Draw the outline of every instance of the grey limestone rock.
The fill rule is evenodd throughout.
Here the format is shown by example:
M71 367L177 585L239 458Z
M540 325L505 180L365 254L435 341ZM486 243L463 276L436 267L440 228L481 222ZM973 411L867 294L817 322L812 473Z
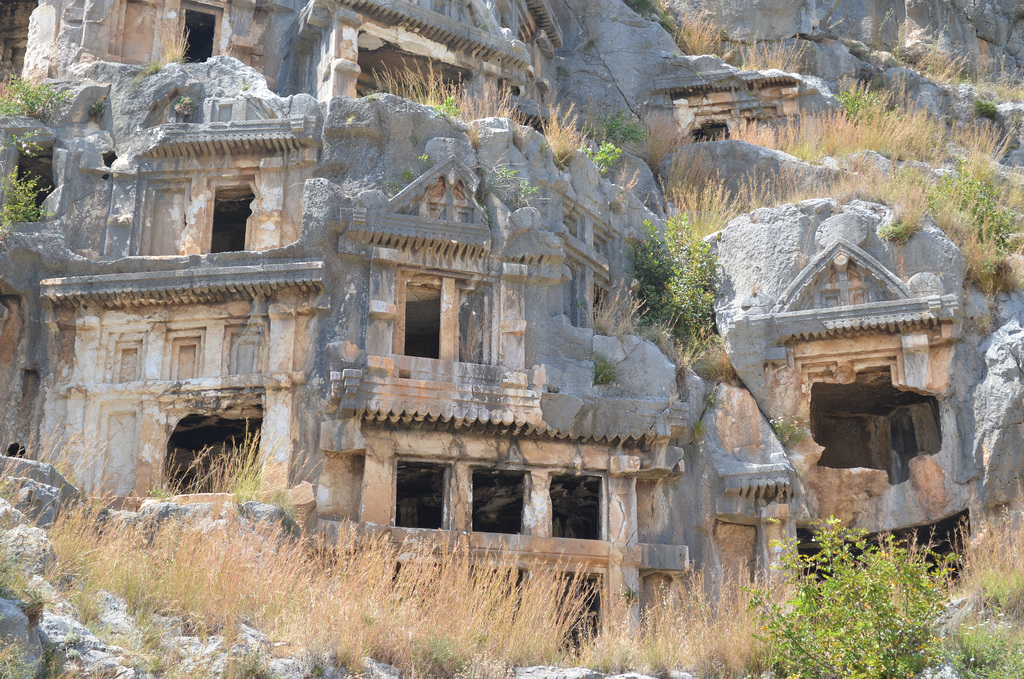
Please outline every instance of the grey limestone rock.
M52 546L45 531L40 528L21 524L12 529L0 534L0 552L16 564L27 574L41 575L47 566L53 561L54 557Z
M604 679L605 675L597 671L582 667L565 668L550 666L534 666L532 667L523 667L515 668L515 675L516 679Z
M14 648L21 656L21 662L30 667L36 664L41 655L42 648L37 630L31 626L28 618L16 602L0 598L0 648Z

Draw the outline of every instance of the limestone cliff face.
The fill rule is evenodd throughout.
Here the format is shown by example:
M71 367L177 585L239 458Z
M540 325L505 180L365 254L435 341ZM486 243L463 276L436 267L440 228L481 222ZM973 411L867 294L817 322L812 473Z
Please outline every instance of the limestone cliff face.
M0 166L53 180L38 196L47 217L0 234L0 442L11 455L56 445L79 446L87 490L108 492L130 506L171 481L202 492L187 470L209 450L221 455L254 430L271 485L307 484L308 530L336 531L346 522L387 529L396 543L426 535L462 535L482 557L506 547L521 552L524 567L577 566L605 580L608 597L648 592L691 567L765 569L777 556L771 543L832 514L872 532L926 525L1019 502L1021 391L1019 293L991 301L965 283L965 257L930 223L899 247L878 236L895 218L885 205L818 198L742 216L712 238L720 263L716 322L739 380L715 385L674 364L650 340L595 331L594 308L629 295L631 246L670 209L656 179L674 164L710 163L727 189L787 176L808 191L852 169L848 158L815 165L738 140L686 144L653 170L629 152L611 173L572 148L558 158L538 128L572 104L594 112L666 118L681 138L713 139L747 123L838 109L828 82L871 71L845 47L821 40L814 75L737 69L712 56L682 56L664 29L614 0L509 3L342 1L160 3L162 15L143 3L43 0L28 12L19 4L1 37L3 68L47 78L70 93L66 106L51 119L3 118ZM481 96L501 91L528 126L500 117L464 122L445 110L376 91L380 70L430 68ZM859 26L854 4L721 4L730 29L767 18L762 37L816 36L827 25ZM970 93L914 77L908 95L962 123ZM160 62L187 29L186 64ZM1015 27L998 44L1015 59ZM1011 130L1013 106L1003 106L998 123ZM907 74L895 67L879 73L883 81ZM993 23L1012 10L993 4ZM888 163L867 153L857 161Z

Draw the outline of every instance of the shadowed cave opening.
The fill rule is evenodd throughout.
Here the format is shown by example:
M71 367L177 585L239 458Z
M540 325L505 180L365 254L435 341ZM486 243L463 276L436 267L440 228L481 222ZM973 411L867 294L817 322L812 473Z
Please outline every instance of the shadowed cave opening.
M216 17L212 14L191 10L185 10L185 27L187 42L185 57L185 61L189 63L205 62L213 56L216 21Z
M23 68L28 43L30 16L38 4L38 0L4 0L0 5L0 79L12 74L20 75Z
M169 488L181 493L197 493L212 492L227 472L258 454L259 436L262 424L262 408L254 408L251 417L228 418L217 415L188 415L179 421L169 439L165 463L165 476Z
M439 79L448 85L472 81L472 73L467 70L407 52L394 43L383 40L362 31L358 38L358 53L357 60L360 70L356 86L358 96L364 96L377 91L383 91L402 96L414 94L406 88L416 88L416 84L435 79Z
M963 554L966 541L971 533L970 515L969 510L964 510L932 523L904 528L886 532L867 534L866 541L870 544L879 544L880 539L887 534L892 535L897 542L903 544L912 543L921 546L930 545L929 549L937 555ZM809 555L816 554L820 546L813 540L814 532L812 527L797 528L796 534L798 551L802 554ZM935 563L934 557L929 557L929 562Z
M244 251L246 247L247 224L252 212L251 205L255 199L254 193L246 187L239 189L218 189L215 198L212 224L210 253L215 253Z
M817 466L835 468L866 468L887 471L889 483L895 485L910 479L909 461L918 455L937 453L941 447L942 437L937 399L932 396L899 390L892 386L889 369L860 373L853 384L816 383L812 385L810 407L812 436L817 443L825 448Z
M5 454L8 457L13 457L24 458L26 455L26 448L21 444L17 442L13 442L7 446Z
M693 130L692 134L693 142L695 143L699 142L725 140L730 138L729 128L725 123L719 124L708 124Z
M440 286L416 285L411 284L407 287L405 309L405 355L437 359L440 354L441 299Z
M517 534L521 532L525 487L525 472L480 469L473 471L472 478L473 505L472 530L478 532Z
M601 477L591 476L557 475L551 477L550 494L552 509L552 537L597 540L601 539Z
M446 466L427 463L399 462L397 467L396 482L396 508L395 525L400 527L434 529L441 529L443 521L443 507L444 485Z
M38 150L33 156L26 152L20 157L17 169L18 180L35 179L35 203L40 208L46 199L54 190L55 186L53 175L53 166L52 149Z

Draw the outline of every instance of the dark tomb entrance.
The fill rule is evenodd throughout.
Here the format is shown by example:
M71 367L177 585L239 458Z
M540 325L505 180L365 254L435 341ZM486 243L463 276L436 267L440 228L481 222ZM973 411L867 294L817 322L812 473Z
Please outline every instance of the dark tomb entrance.
M205 62L213 56L216 22L216 17L212 14L191 10L185 10L185 28L186 46L185 61L190 63Z
M252 213L251 204L256 198L250 189L219 189L216 193L212 224L210 253L245 251L246 247L247 227L248 220Z
M841 468L867 468L887 471L891 485L909 480L909 460L920 454L933 454L939 451L942 439L938 403L935 397L897 389L892 386L889 369L858 374L853 384L814 383L811 390L811 432L814 440L825 448L818 463L820 467Z
M259 412L250 417L228 418L217 415L190 415L183 418L177 425L168 442L165 464L165 476L169 488L175 493L200 493L220 491L232 475L237 474L242 466L259 463L259 436L262 423L262 409L254 409Z

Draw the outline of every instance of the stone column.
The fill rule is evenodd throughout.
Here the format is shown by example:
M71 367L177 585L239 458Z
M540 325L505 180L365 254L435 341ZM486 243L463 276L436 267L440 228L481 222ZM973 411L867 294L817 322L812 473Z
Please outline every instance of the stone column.
M295 340L296 318L294 304L278 302L270 305L268 309L269 328L268 337L269 350L267 372L271 378L266 389L263 421L261 433L261 452L269 487L284 488L288 481L288 470L292 453L293 395L291 375Z
M759 518L756 542L756 549L758 574L768 580L778 575L771 567L777 565L784 551L783 547L771 545L775 542L781 542L796 537L795 523L790 514L789 505L773 503L761 508Z
M472 468L469 463L461 462L456 462L451 469L447 483L447 491L444 500L444 517L442 528L463 532L468 532L472 530Z
M369 283L370 287L369 296L368 322L366 331L365 348L367 354L385 356L398 352L394 341L398 311L398 295L396 275L397 251L386 248L374 248L371 255Z
M607 538L613 547L612 554L617 563L609 563L609 596L613 598L622 597L620 603L629 609L630 617L634 620L639 620L639 604L640 582L638 565L634 562L622 563L622 555L638 542L637 516L636 479L631 476L610 475L608 479L608 491ZM622 466L627 469L632 466L627 464ZM614 456L627 458L632 456Z
M384 456L383 451L368 449L365 459L360 514L360 522L371 523L385 526L393 524L395 512L395 461L391 455Z
M284 183L286 175L282 157L261 159L256 188L253 213L249 220L246 250L260 251L283 246L281 225L284 200Z
M506 262L502 264L503 269L499 289L499 304L501 339L499 350L499 359L501 364L513 370L520 371L525 370L525 332L526 328L525 311L525 282L528 272L527 265Z
M445 276L442 280L441 301L440 335L439 358L444 361L454 361L458 359L459 338L458 333L458 313L459 309L458 294L454 279Z
M523 534L540 537L551 537L552 508L550 494L550 473L546 470L531 470L525 479L526 483L522 530Z
M336 96L357 97L356 86L361 70L358 64L358 33L362 22L356 13L338 8L331 37L331 58L327 66L328 71L323 78L324 87L320 99L324 101Z

